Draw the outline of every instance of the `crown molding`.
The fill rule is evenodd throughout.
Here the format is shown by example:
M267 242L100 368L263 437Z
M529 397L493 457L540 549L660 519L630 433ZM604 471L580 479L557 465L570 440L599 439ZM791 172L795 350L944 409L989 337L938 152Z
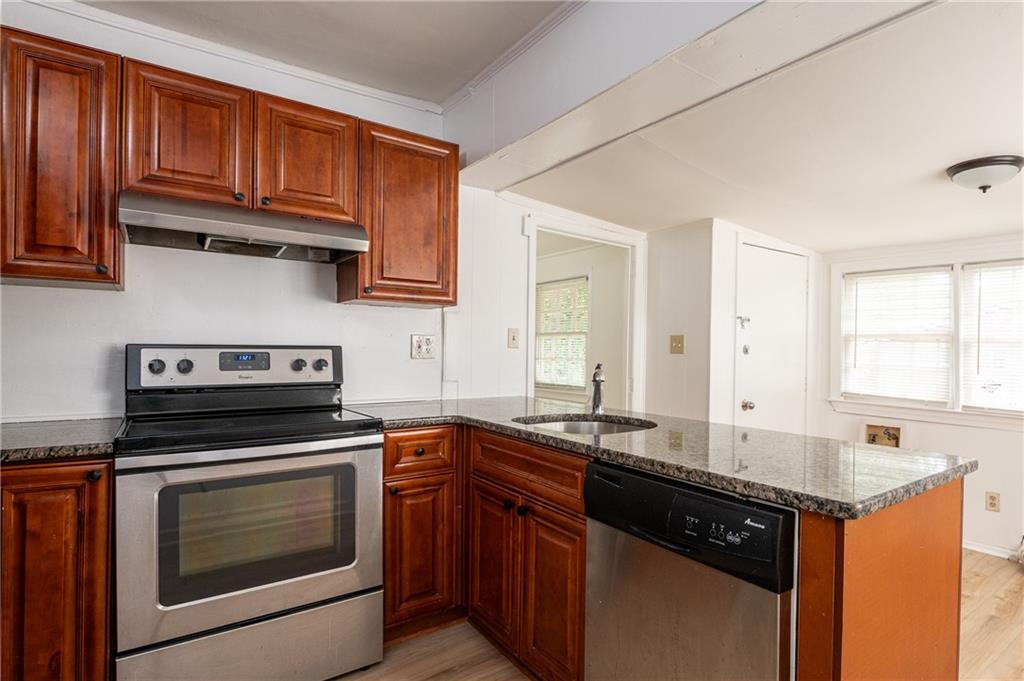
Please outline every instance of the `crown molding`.
M248 52L170 30L69 0L58 2L47 0L20 0L20 2L51 11L57 12L152 39L268 70L338 90L418 111L441 114L443 109L436 103L363 85L308 69L287 64Z
M440 107L442 112L448 111L465 101L478 89L484 85L545 37L559 25L587 4L588 0L569 0L561 4L511 47L482 70L472 79L442 101Z

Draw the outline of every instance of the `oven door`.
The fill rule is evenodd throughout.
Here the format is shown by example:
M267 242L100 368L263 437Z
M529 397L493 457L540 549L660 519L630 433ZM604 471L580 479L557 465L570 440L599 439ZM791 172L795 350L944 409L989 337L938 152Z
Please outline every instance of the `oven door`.
M118 652L122 652L378 587L382 582L381 533L381 434L334 440L226 450L131 457L117 460L116 515Z

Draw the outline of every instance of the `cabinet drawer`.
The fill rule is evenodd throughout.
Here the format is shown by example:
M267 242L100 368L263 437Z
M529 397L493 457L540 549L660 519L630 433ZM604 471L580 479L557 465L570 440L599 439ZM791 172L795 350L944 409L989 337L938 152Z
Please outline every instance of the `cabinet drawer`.
M385 458L384 477L388 478L451 468L454 464L455 426L445 426L385 432L384 453Z
M566 453L474 428L471 435L470 465L473 473L494 481L513 486L525 493L550 502L561 508L580 513L584 511L583 492L584 476L587 458Z

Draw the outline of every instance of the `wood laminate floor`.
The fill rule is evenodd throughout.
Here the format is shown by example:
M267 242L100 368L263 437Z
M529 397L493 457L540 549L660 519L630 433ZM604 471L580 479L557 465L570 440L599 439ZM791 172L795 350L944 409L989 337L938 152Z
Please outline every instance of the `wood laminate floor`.
M960 678L966 681L1021 681L1024 677L1024 570L1017 563L965 549L963 561ZM387 648L383 662L366 671L344 676L344 681L522 681L527 678L486 640L467 623L462 623Z

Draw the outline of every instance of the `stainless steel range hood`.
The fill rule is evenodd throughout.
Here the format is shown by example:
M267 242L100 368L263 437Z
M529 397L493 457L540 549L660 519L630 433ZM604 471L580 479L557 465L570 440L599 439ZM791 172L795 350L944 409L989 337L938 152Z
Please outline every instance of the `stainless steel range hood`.
M336 263L368 250L368 240L363 226L272 213L185 199L171 198L126 191L119 195L119 222L126 241L135 244L326 263Z

